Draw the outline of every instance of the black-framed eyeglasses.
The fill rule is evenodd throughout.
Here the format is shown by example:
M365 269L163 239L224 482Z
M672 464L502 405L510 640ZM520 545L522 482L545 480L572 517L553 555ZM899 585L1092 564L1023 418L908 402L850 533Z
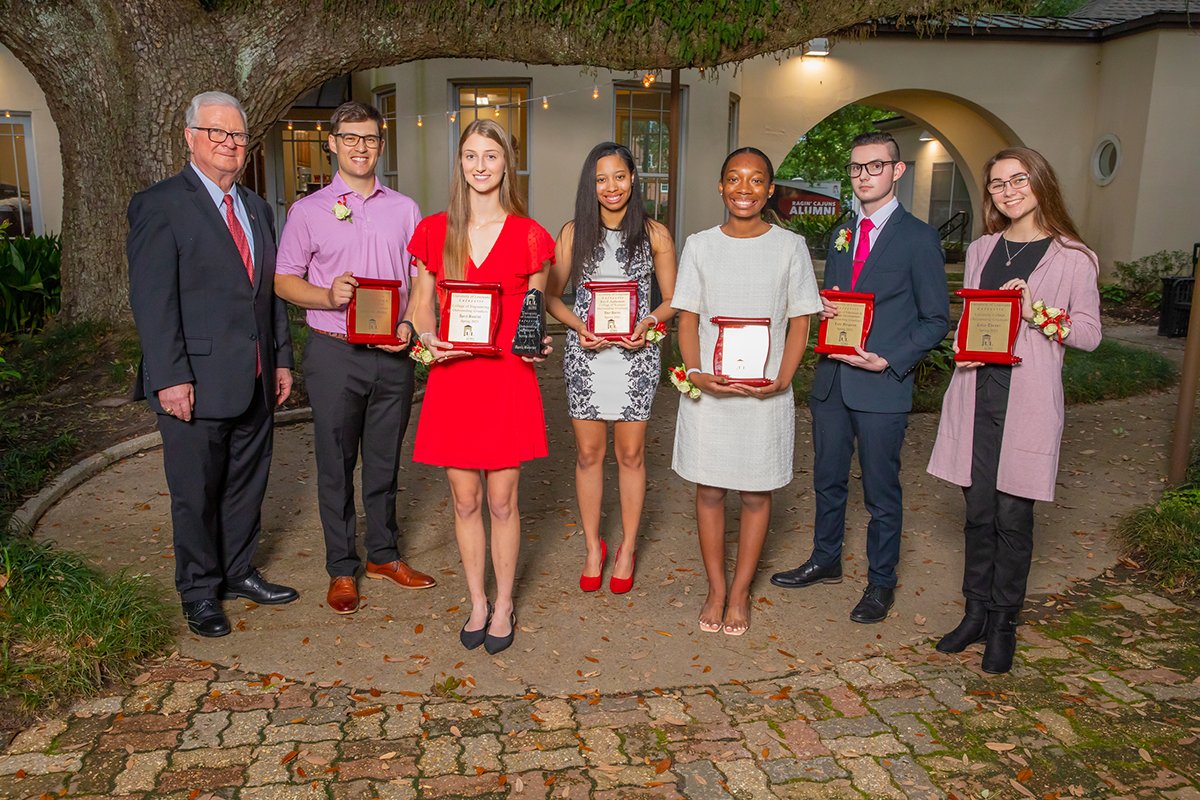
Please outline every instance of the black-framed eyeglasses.
M1029 175L1022 173L1014 176L1007 180L995 179L989 182L986 186L988 192L994 195L1003 193L1006 186L1010 186L1014 189L1020 189L1029 184Z
M191 126L193 130L205 131L210 141L219 144L224 142L231 137L235 146L240 147L246 147L250 140L250 134L243 132L232 132L218 128Z
M383 140L382 137L374 135L361 135L350 133L338 133L332 135L341 141L342 145L348 148L353 148L357 146L361 140L368 149L378 149L381 145Z
M850 177L858 177L865 168L869 176L877 176L882 174L885 165L892 165L899 162L890 161L872 161L865 164L854 163L854 162L844 165Z

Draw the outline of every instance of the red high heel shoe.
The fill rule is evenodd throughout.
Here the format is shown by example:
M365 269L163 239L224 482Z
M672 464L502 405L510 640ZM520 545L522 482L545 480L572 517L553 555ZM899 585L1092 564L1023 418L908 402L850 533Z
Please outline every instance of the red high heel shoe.
M601 572L596 576L591 576L581 575L579 583L580 589L585 592L594 592L600 590L602 583L602 576L604 565L606 558L606 543L601 539L602 554L601 563Z
M619 579L614 575L610 576L609 589L611 594L619 594L628 593L633 588L633 576L636 565L636 551L632 560L630 577L623 579ZM620 552L620 546L615 557L615 561L619 560Z

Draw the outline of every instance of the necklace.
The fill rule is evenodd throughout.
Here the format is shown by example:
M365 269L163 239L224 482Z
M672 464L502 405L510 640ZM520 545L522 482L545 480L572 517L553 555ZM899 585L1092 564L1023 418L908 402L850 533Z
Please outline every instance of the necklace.
M507 215L507 212L505 214L478 224L474 224L470 226L472 230L480 230L484 227L504 219Z
M1005 248L1007 258L1006 262L1006 266L1012 266L1012 260L1015 256L1019 256L1019 254L1035 240L1031 240L1023 244L1016 254L1009 253L1009 240L1002 236Z

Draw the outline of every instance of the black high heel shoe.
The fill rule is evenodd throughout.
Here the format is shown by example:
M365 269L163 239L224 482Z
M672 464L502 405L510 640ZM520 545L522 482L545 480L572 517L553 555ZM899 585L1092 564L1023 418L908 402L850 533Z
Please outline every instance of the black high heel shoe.
M485 649L489 654L494 655L506 649L512 644L515 634L516 622L515 611L510 614L511 626L510 632L507 636L501 637L492 636L489 632L485 637L484 642Z
M487 619L483 628L473 631L466 630L466 622L460 633L460 641L465 648L469 650L473 650L485 642L486 637L492 614L492 607L489 600L487 607Z

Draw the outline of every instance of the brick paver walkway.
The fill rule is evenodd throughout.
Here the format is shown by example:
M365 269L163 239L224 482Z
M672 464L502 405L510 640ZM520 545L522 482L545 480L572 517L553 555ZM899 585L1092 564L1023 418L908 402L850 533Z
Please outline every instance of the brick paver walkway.
M91 700L19 734L0 755L0 797L343 799L453 798L771 799L798 798L1163 798L1200 800L1200 662L1197 658L1197 613L1134 581L1105 576L1074 594L1041 598L1027 611L1018 663L1007 677L979 673L979 647L959 657L936 654L931 643L845 663L808 665L794 674L768 680L654 689L623 695L475 696L471 684L443 684L441 696L391 693L248 674L174 656L152 665L126 694Z

